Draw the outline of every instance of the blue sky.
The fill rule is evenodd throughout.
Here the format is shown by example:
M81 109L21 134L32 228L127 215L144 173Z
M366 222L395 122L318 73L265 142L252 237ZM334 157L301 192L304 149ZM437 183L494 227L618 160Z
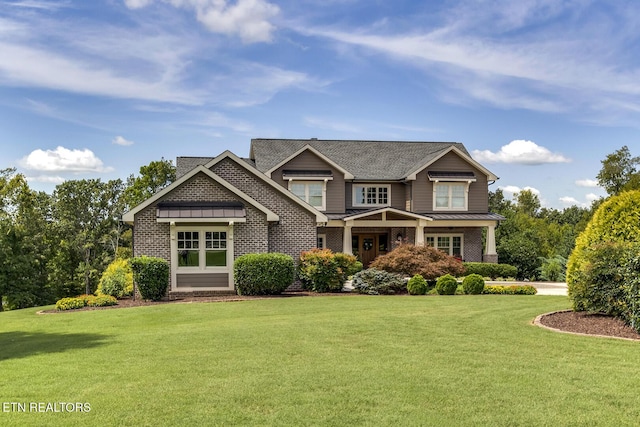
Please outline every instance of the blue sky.
M627 144L634 155L640 155L640 71L639 46L640 1L541 0L445 0L441 1L309 0L0 0L0 168L15 167L29 178L32 188L49 192L64 179L125 178L150 161L182 155L214 156L227 149L247 157L251 138L292 138L359 139L463 142L474 157L501 178L491 189L503 188L507 194L527 187L538 193L544 206L560 208L574 204L585 205L605 192L594 184L604 156Z

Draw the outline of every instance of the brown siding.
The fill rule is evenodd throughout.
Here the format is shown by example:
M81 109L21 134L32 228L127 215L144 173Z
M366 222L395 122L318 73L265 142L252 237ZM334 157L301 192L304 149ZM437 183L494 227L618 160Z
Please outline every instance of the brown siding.
M399 183L392 183L391 186L391 207L402 210L404 210L406 206L405 197L405 184Z
M326 212L331 213L345 213L345 183L343 173L334 168L315 154L307 150L303 152L273 172L271 176L273 180L286 189L289 182L283 179L283 170L331 170L334 179L327 182L327 189Z
M417 174L416 179L412 184L413 204L413 211L418 213L433 212L433 182L429 181L426 171L459 172L474 172L476 178L476 182L471 183L469 188L468 205L468 213L484 213L488 212L488 182L485 174L468 163L455 153L450 152L424 170Z
M193 287L194 288L207 288L214 287L227 288L229 284L229 275L226 273L203 273L199 274L177 274L176 276L177 288Z

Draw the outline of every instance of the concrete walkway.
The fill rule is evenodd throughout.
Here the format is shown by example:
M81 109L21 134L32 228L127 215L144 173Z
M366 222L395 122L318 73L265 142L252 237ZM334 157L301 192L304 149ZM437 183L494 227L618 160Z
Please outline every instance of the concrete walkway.
M486 285L533 285L537 290L537 295L548 295L567 296L567 284L559 282L529 282L487 281ZM353 289L351 281L345 283L344 291L349 292Z

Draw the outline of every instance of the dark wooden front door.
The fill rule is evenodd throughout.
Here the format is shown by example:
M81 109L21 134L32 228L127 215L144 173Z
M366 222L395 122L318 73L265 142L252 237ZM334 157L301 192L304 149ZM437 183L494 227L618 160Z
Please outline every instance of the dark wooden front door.
M378 255L386 253L387 249L387 234L359 234L353 236L353 253L357 255L360 260L366 268Z

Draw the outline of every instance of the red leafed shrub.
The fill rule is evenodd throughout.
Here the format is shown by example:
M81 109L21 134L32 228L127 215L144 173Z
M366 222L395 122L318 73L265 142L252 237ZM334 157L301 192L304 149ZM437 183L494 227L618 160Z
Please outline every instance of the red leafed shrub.
M429 246L418 246L411 244L403 244L387 254L377 257L370 266L371 267L389 272L401 274L407 276L422 275L425 280L430 281L434 280L441 276L448 274L455 276L460 276L464 274L465 269L461 261L453 257L446 254L439 250Z

